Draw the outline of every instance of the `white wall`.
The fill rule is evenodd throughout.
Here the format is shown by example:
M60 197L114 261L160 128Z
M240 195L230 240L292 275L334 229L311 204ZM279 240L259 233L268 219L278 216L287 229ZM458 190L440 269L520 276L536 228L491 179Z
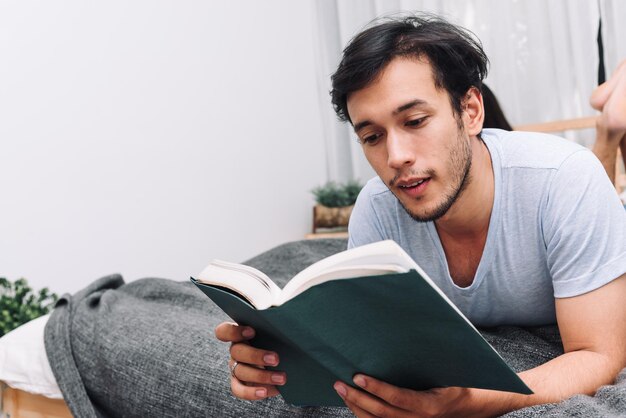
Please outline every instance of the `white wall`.
M327 179L314 67L311 2L283 0L166 1L142 0L110 0L101 2L13 0L0 2L0 275L13 279L25 276L35 288L46 286L59 293L74 292L102 275L120 271L127 281L151 275L185 281L213 258L241 261L283 242L299 239L310 229L312 199L309 190Z

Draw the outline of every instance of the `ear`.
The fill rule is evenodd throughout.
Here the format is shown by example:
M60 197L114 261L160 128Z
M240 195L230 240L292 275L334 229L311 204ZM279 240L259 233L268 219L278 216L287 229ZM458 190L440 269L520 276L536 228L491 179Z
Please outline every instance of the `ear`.
M476 136L481 132L484 120L484 109L482 96L479 90L475 87L470 87L466 94L462 104L462 118L466 132L471 136Z

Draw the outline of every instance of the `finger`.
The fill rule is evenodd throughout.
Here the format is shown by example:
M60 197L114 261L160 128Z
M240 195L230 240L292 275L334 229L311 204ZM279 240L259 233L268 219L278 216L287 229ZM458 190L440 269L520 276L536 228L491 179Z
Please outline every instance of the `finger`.
M402 417L407 415L406 411L400 409L387 403L381 399L362 391L351 387L341 382L336 382L334 388L346 403L350 403L362 410L377 417Z
M277 366L279 363L279 355L274 352L269 351L252 347L252 346L242 343L236 343L231 345L230 350L231 357L238 362L250 364L258 366Z
M216 327L215 332L216 337L221 341L228 342L240 342L244 341L249 340L254 337L255 333L254 329L250 327L246 326L240 326L234 323L227 322L223 322Z
M238 363L234 370L234 377L243 382L256 384L279 385L284 385L286 382L286 373L282 372L265 370L242 363ZM232 368L232 360L230 366Z
M356 405L348 401L344 400L345 403L355 416L359 418L376 418L375 416L364 410L360 408Z
M275 396L279 394L278 390L274 386L266 385L262 385L248 386L243 383L236 378L231 377L231 390L233 395L241 399L250 400L257 400Z
M411 390L398 387L368 376L357 374L353 380L357 386L383 400L389 404L405 410L422 409L426 400L427 394Z

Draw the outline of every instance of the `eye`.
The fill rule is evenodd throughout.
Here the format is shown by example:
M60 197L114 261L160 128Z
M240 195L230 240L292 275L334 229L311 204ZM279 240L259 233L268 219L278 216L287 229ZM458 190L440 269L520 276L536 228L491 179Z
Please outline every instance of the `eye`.
M410 127L416 127L421 125L426 119L426 117L422 117L420 118L408 120L409 121L405 122L405 126Z
M368 134L359 139L359 142L363 145L368 145L372 146L377 144L379 141L382 135L379 133L375 133L373 134Z

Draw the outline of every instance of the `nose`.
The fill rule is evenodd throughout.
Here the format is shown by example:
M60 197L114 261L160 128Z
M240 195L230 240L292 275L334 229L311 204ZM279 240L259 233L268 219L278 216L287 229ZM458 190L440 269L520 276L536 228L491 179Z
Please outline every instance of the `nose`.
M388 166L395 169L399 169L405 166L411 166L415 161L415 156L411 145L411 138L398 133L388 132L386 142L388 157Z

